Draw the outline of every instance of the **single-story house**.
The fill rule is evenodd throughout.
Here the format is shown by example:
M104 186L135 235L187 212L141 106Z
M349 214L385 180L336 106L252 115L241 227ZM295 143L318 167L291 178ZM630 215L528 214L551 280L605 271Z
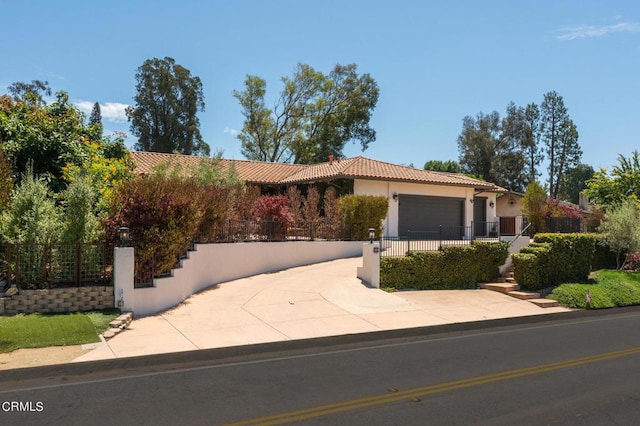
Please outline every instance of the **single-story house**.
M487 236L497 230L495 224L498 220L496 194L507 191L493 184L459 174L423 170L358 156L352 158L330 160L326 162L308 165L222 159L218 161L223 170L234 169L240 178L248 184L268 186L284 186L343 180L352 181L354 194L385 196L389 203L388 214L384 222L384 235L388 237L399 237L428 238L430 233L457 228L458 234L464 226L470 231L462 237L471 237L471 229L476 236ZM201 161L200 157L150 152L131 152L136 164L136 172L143 174L150 173L154 167L163 163L188 165L196 165Z

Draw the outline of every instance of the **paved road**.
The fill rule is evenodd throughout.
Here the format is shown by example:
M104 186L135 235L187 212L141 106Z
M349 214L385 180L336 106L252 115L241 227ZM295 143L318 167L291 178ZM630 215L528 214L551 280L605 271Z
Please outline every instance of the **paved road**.
M37 369L0 373L0 402L31 402L35 411L26 413L0 412L0 424L231 424L280 424L284 423L389 425L434 424L636 424L640 414L640 354L640 308L586 312L468 324L463 324L309 341L288 342L254 347L234 348L50 367L38 376Z

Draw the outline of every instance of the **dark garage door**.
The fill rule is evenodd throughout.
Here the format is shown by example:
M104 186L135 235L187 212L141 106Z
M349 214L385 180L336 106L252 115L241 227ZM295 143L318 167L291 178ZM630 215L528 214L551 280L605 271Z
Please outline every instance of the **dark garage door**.
M420 239L457 239L462 237L464 220L464 199L448 197L437 197L399 194L399 219L398 228L399 236ZM442 228L442 236L440 233Z

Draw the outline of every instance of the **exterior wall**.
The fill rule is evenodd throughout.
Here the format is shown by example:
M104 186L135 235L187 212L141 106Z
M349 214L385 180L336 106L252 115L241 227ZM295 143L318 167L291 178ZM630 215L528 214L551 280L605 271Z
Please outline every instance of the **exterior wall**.
M196 292L220 283L263 273L320 262L342 258L360 256L362 252L362 241L300 241L294 242L246 243L218 244L198 244L195 251L189 253L189 257L181 262L183 267L173 270L171 277L154 279L154 287L134 289L134 301L124 299L124 305L134 311L135 315L147 315L163 311L180 303ZM123 285L116 282L117 286Z
M486 222L494 222L498 221L499 214L498 213L498 207L496 193L485 192L487 193L482 193L474 194L478 197L487 197L486 216ZM493 207L491 206L493 202ZM473 212L473 208L471 211Z
M474 188L469 188L452 186L397 182L354 179L354 194L365 195L375 195L388 197L389 205L388 214L383 223L384 229L384 236L398 236L398 225L399 213L398 202L393 199L393 194L404 194L448 197L463 198L469 201L473 199L474 195L487 197L487 221L491 222L496 220L496 209L489 206L490 202L496 203L496 193L488 193L474 194ZM465 226L470 226L473 219L473 205L470 201L465 204Z
M55 313L97 310L114 307L114 292L113 287L103 286L97 286L95 287L82 287L47 289L29 290L21 290L19 294L5 298L0 298L0 315L13 315L19 313L32 313L36 312L45 313Z
M522 215L522 197L513 195L506 194L498 198L496 202L496 209L498 217L514 217ZM516 202L512 205L508 204L510 199Z

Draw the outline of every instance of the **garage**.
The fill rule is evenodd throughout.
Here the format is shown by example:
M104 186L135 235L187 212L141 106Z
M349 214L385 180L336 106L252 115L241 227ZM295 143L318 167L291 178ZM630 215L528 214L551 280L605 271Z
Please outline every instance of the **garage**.
M444 239L461 239L464 233L464 198L442 197L425 196L405 194L399 194L398 231L400 237L406 237L414 239L427 239L431 240Z

